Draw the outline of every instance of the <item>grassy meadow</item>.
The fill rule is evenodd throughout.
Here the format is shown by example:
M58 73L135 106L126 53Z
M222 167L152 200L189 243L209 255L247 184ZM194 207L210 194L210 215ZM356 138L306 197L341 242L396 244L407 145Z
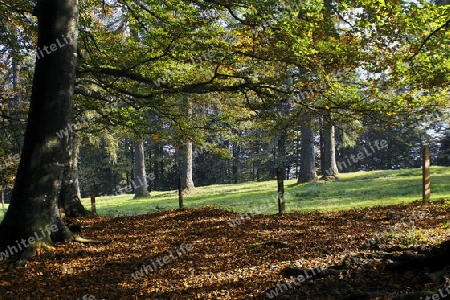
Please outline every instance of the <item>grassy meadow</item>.
M398 170L359 172L341 174L340 179L336 181L318 181L313 183L297 184L296 180L285 180L286 212L334 211L354 208L405 203L421 200L422 191L421 186L421 169ZM266 214L273 214L277 212L277 180L263 182L250 182L238 184L214 185L197 188L187 196L184 197L184 206L190 208L198 208L206 205L215 206L236 212L260 212ZM158 192L151 192L151 198L133 199L133 195L126 195L96 198L97 214L102 215L116 216L125 215L133 215L178 208L178 196L177 191ZM431 200L433 201L450 198L450 167L431 167ZM82 199L83 204L90 210L90 198Z
M286 212L334 211L354 208L405 203L421 200L421 169L405 169L403 170L389 170L348 173L341 174L340 179L336 181L318 181L313 183L297 184L295 180L285 180ZM236 212L254 212L266 214L273 214L277 212L277 180L263 182L250 182L238 184L214 185L197 188L187 196L184 197L184 205L188 208L199 208L207 205L214 206ZM178 208L178 198L177 191L153 191L150 198L134 199L132 194L128 195L97 197L96 202L97 213L102 216L111 216L134 215ZM431 167L431 200L435 201L450 198L450 167ZM85 198L81 200L85 207L90 209L90 198ZM6 211L7 204L0 212L0 220Z

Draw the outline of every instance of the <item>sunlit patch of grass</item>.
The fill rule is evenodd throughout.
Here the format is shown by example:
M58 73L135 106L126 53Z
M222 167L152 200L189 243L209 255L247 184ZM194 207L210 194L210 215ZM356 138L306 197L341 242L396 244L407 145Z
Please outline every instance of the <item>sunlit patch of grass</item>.
M421 237L423 237L423 233L418 233L416 228L413 223L413 225L409 228L407 229L406 234L403 235L401 240L400 243L401 244L404 246L411 246L409 245L415 246Z
M388 170L365 172L344 173L340 175L340 179L335 181L318 181L310 183L300 184L295 180L285 180L285 190L286 212L338 211L354 208L410 203L421 199L421 169L406 169L404 170ZM261 210L262 214L277 214L277 180L263 182L249 182L238 184L211 185L197 188L184 197L184 205L188 208L197 208L209 205L240 213L256 210L264 204L269 208ZM153 191L148 198L133 199L133 195L128 195L97 197L96 202L97 213L104 216L135 215L174 209L178 209L178 191L172 191ZM432 201L450 199L450 167L431 167ZM86 198L81 200L86 209L91 209L90 199ZM5 203L5 209L0 209L0 219L2 219L8 205Z
M405 204L421 199L421 169L407 169L405 170L390 170L348 173L341 174L340 179L335 181L320 181L303 184L297 184L296 180L285 180L285 189L286 211L291 212L333 211L382 205ZM258 208L265 203L271 207L260 212L264 214L277 214L277 184L276 180L264 182L248 182L240 184L214 185L197 188L184 197L184 206L190 208L199 208L207 205L219 207L234 212L249 212ZM161 192L152 192L151 197L134 200L132 195L125 195L110 197L98 197L96 206L99 215L116 215L120 213L127 215L147 213L178 208L178 196L177 191L163 191ZM450 168L440 167L432 167L432 188L431 201L450 199ZM83 199L83 203L86 207L90 208L90 199Z
M445 226L438 227L432 228L420 228L413 222L409 222L405 223L397 223L393 228L392 226L381 233L375 235L373 239L382 244L395 244L400 245L406 248L413 247L419 244L437 245L443 242L442 237L448 236L449 230L444 229Z

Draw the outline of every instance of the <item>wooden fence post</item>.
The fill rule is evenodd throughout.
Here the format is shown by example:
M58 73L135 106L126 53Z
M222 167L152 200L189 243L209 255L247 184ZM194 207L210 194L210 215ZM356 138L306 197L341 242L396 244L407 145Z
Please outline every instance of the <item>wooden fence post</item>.
M423 150L423 156L422 161L423 159L422 170L422 199L424 203L430 201L431 188L430 175L430 151L429 147L425 147Z

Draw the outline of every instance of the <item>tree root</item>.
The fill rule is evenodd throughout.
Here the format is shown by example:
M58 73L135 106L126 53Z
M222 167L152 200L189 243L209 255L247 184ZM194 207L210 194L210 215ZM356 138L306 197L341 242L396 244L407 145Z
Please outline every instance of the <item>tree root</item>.
M107 244L111 242L113 240L108 240L104 241L88 239L83 238L75 234L73 236L73 240L77 242L84 243L101 244Z
M445 267L450 265L450 241L445 241L438 246L435 250L434 248L434 253L428 256L410 256L410 259L402 262L390 264L386 266L385 270L390 271L401 273L408 271L427 268L432 271L442 270Z
M35 256L44 252L52 251L52 245L47 244L43 242L36 242L38 243L31 244L22 251L19 255L15 256L18 260L12 260L7 269L11 271L18 267L26 267L28 261ZM71 241L83 243L98 244L107 244L112 242L112 240L100 240L86 239L81 237L76 234L71 233L68 229L65 233L70 233L70 235L66 235L65 240L67 242Z

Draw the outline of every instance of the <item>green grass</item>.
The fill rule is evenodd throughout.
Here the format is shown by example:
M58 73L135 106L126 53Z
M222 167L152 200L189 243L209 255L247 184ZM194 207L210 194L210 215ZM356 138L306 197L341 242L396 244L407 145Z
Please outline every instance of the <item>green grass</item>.
M286 212L334 211L354 208L405 203L421 200L421 169L406 169L404 170L394 170L348 173L342 174L339 180L325 182L321 181L304 184L296 184L296 180L285 181ZM190 208L198 208L206 205L215 206L237 212L252 212L268 214L273 214L277 212L277 182L274 180L265 182L249 182L240 184L220 185L214 185L198 188L189 195L184 197L184 206ZM105 216L133 215L178 208L178 196L176 191L165 191L163 192L152 192L151 197L135 200L132 195L126 195L107 197L96 197L97 214ZM450 167L431 167L431 200L450 199ZM82 200L84 206L90 210L90 199L86 198ZM0 213L1 220L8 205Z
M286 212L332 211L371 206L406 203L421 200L421 169L406 169L404 170L394 170L350 173L342 174L340 180L325 182L321 181L304 184L296 184L296 180L285 181ZM249 182L240 184L220 185L214 185L198 188L189 195L184 197L184 206L190 208L198 208L206 205L215 206L237 212L255 212L267 214L273 214L277 212L277 182L274 180L265 182ZM97 212L101 215L132 215L178 208L178 197L176 191L164 192L153 192L150 198L134 200L132 195L126 195L111 197L100 197L96 199ZM432 192L431 197L432 201L450 198L450 168L440 167L432 167L431 172ZM85 207L90 208L90 199L82 199Z

